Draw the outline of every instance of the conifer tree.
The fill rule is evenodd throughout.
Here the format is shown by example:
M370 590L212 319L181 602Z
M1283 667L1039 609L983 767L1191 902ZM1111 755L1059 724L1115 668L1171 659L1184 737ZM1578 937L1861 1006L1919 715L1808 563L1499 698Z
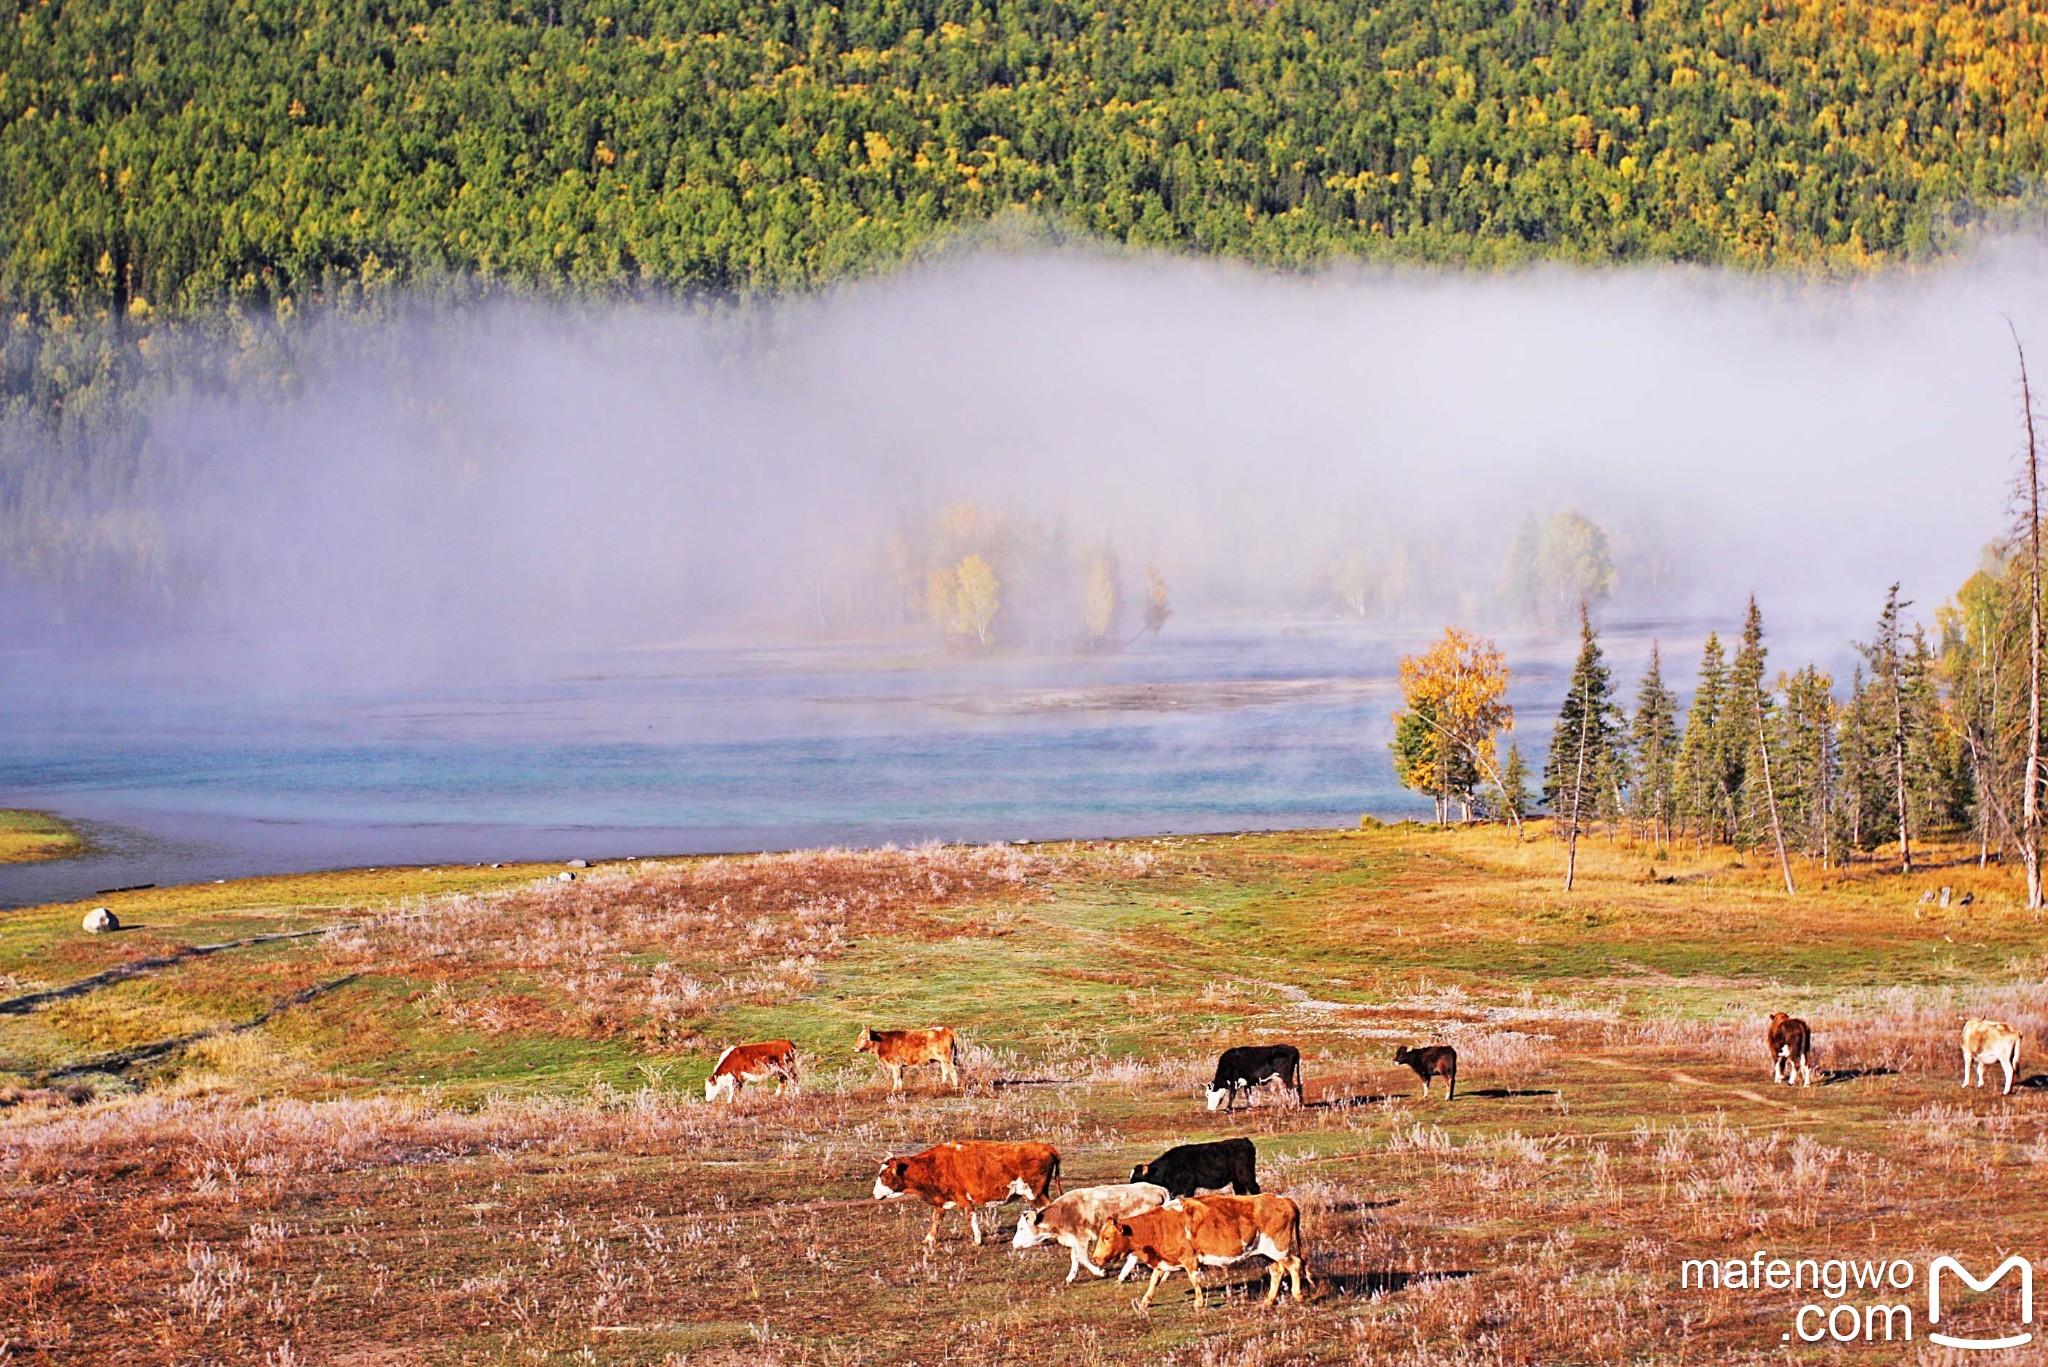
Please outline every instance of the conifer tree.
M1529 803L1528 772L1518 743L1511 743L1500 783L1501 812L1518 828L1522 817L1527 815Z
M1634 761L1630 786L1637 820L1642 823L1655 847L1668 846L1677 810L1676 769L1680 743L1677 697L1662 680L1660 648L1654 640L1649 663L1638 689L1635 712L1630 727L1631 750Z
M1766 652L1760 611L1753 594L1748 602L1740 645L1729 671L1728 688L1722 711L1723 784L1733 818L1737 848L1770 838L1788 894L1796 891L1786 850L1780 809L1777 802L1770 750L1773 703L1764 682Z
M1600 780L1607 767L1616 763L1615 748L1622 727L1613 701L1611 676L1598 643L1587 606L1581 604L1581 645L1552 739L1544 774L1544 798L1567 843L1566 892L1572 888L1575 873L1577 839L1586 817L1597 809Z
M1880 728L1872 734L1886 769L1886 778L1891 788L1890 803L1899 845L1901 872L1912 872L1911 840L1915 805L1910 791L1909 772L1914 745L1909 738L1909 719L1918 720L1912 706L1915 681L1910 678L1901 613L1910 603L1900 601L1899 583L1890 587L1873 641L1858 646L1871 670L1867 693L1872 714L1866 718Z
M1703 646L1701 664L1682 739L1676 769L1676 783L1680 813L1700 847L1725 837L1724 768L1721 751L1723 701L1727 678L1723 649L1717 635L1710 632Z
M1781 757L1777 793L1789 838L1826 868L1833 863L1840 774L1840 761L1835 704L1831 678L1810 663L1788 678L1781 678L1779 688L1786 700L1774 727L1776 751Z

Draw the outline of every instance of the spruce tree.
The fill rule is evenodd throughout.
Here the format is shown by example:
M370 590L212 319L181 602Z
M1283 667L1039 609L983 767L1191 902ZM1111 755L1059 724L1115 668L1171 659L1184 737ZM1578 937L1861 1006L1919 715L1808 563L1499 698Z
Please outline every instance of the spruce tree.
M1709 633L1703 647L1701 664L1680 747L1675 777L1680 817L1702 848L1711 840L1724 839L1726 832L1723 761L1721 756L1722 714L1727 678L1723 649L1716 633Z
M1776 752L1783 757L1779 769L1778 797L1789 837L1809 856L1830 867L1835 857L1835 836L1840 798L1840 750L1837 732L1837 709L1829 676L1809 664L1780 684L1786 702L1775 721Z
M1590 621L1589 608L1581 604L1581 646L1551 742L1544 774L1544 798L1568 846L1565 890L1571 889L1575 873L1577 837L1586 817L1597 811L1602 779L1617 764L1616 747L1622 729L1614 703L1611 676Z
M1661 847L1668 845L1676 815L1676 768L1680 742L1677 697L1662 680L1660 648L1654 640L1649 663L1638 689L1635 713L1629 730L1633 763L1631 786L1636 818L1644 824L1654 845Z
M1511 743L1501 780L1501 795L1502 815L1514 822L1527 815L1529 806L1528 771L1517 742Z

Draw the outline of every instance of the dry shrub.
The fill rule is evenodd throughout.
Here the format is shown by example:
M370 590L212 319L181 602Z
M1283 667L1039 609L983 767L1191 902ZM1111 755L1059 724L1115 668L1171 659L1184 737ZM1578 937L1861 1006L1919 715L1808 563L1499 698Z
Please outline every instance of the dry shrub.
M1526 1089L1549 1073L1556 1060L1556 1045L1552 1037L1511 1030L1454 1033L1452 1038L1458 1053L1460 1086L1465 1089L1475 1085L1495 1085L1512 1090Z

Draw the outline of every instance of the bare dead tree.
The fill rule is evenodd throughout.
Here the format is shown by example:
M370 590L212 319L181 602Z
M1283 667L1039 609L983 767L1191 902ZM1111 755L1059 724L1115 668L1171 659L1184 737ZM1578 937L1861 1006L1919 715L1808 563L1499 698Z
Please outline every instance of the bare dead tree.
M2039 844L2040 825L2043 626L2042 622L2041 489L2035 416L2024 349L2013 323L2007 318L2018 360L2025 439L2024 480L2019 497L2024 509L2027 544L2028 644L2028 718L2021 819L2016 842L2026 875L2028 909L2038 911L2044 905Z
M1758 743L1768 809L1781 872L1788 894L1797 895L1787 853L1772 775L1767 723L1762 704L1762 696L1759 692L1754 699L1758 734Z

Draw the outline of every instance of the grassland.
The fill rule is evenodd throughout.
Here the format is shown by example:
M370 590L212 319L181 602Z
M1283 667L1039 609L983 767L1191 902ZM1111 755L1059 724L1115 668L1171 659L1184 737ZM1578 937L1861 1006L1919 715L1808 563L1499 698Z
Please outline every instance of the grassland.
M0 864L25 862L72 857L85 851L86 843L78 832L57 818L42 812L0 808Z
M2041 923L2017 905L2009 873L1939 849L1926 873L1805 868L1796 900L1725 850L1676 857L1600 840L1582 852L1579 890L1559 892L1557 845L1498 832L1397 829L1054 846L810 854L599 867L563 883L548 869L394 870L136 893L112 899L129 932L86 938L75 905L0 915L0 999L47 991L148 959L165 965L0 1016L0 1361L45 1363L1321 1362L1490 1363L1899 1360L1787 1339L1810 1293L1681 1290L1685 1258L1959 1256L1973 1266L2048 1246L2048 1205L2033 1179L2048 1150L2048 1090L1962 1091L1951 1046L1962 1014L2002 1015L2038 1044L2048 1024ZM1265 1185L1303 1202L1319 1290L1308 1304L1265 1310L1240 1293L1199 1316L1178 1284L1144 1317L1127 1285L1062 1285L1064 1254L967 1245L958 1225L927 1255L918 1212L866 1198L879 1158L950 1137L1042 1137L1061 1146L1069 1185L1116 1179L1170 1143L1235 1133L1255 1138ZM1197 1086L1224 1044L1284 1037L1305 1051L1309 1106L1205 1114ZM849 1047L859 1026L945 1021L970 1040L963 1095L921 1081L894 1099ZM699 1086L723 1044L778 1035L795 1038L809 1062L802 1092L706 1107ZM1759 1041L1774 1008L1812 1020L1823 1086L1774 1087ZM1392 1049L1436 1037L1461 1049L1460 1099L1420 1101ZM309 929L321 933L192 955L191 948ZM138 1065L125 1052L222 1030ZM1976 893L1971 907L1921 902L1938 885ZM1885 1299L1911 1305L1924 1351L1924 1286ZM320 990L254 1029L234 1030L299 993Z

